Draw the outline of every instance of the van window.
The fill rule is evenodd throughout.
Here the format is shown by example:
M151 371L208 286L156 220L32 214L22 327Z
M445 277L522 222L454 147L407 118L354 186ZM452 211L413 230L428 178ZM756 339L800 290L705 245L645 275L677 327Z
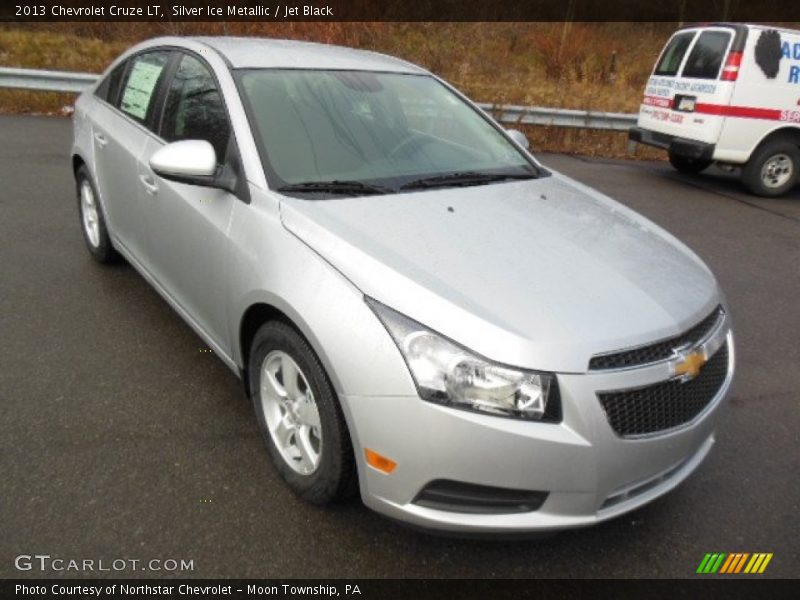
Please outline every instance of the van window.
M120 110L143 124L147 121L153 106L153 100L158 83L165 68L169 57L169 51L154 51L139 55L131 59L131 65L127 73L127 78L122 89L119 105Z
M687 78L712 79L717 79L731 37L730 33L721 31L704 31L697 40L684 67L682 76Z
M695 34L693 31L676 34L668 43L664 50L656 68L654 74L661 76L675 76L677 73L687 49Z

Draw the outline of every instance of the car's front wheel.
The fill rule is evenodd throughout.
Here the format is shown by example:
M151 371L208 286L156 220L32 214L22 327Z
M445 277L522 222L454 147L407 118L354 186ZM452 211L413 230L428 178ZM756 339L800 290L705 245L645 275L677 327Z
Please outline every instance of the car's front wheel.
M294 328L280 321L273 321L263 324L256 334L251 347L248 369L250 388L259 425L271 459L278 471L293 491L306 500L319 505L348 497L357 489L357 479L352 447L348 430L334 390L318 358L308 343Z
M118 261L120 257L112 245L108 232L105 218L96 189L86 166L81 166L76 173L77 193L80 220L84 240L88 250L97 261L103 263L110 263Z

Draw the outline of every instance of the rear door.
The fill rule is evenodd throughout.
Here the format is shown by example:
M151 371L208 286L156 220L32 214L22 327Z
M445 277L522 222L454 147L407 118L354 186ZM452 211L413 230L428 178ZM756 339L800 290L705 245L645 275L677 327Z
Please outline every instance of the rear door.
M91 116L95 161L95 173L109 223L118 243L140 260L144 257L147 249L146 212L141 202L139 193L142 185L137 168L138 161L152 135L148 129L148 123L156 106L155 97L169 59L169 51L155 50L136 55L127 60L123 68L121 84L106 101L97 103L97 108Z
M725 27L682 29L672 37L665 47L648 82L640 109L638 124L645 129L669 135L713 144L717 142L724 120L718 107L729 104L735 82L729 74L738 69L737 52L731 52L736 34L736 29Z

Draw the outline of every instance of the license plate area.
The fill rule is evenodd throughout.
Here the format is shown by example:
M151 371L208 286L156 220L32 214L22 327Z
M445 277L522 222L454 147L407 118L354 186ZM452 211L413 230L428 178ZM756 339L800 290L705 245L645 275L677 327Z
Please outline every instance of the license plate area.
M674 99L673 106L673 110L681 112L685 112L690 113L695 111L696 104L697 100L696 96L680 95L676 95Z

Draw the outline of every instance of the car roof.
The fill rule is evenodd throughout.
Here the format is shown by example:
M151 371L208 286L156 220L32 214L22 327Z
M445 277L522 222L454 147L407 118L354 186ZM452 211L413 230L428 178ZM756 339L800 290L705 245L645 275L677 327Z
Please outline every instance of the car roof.
M417 73L428 72L406 61L379 53L325 44L278 39L239 37L193 37L188 39L209 46L222 55L233 68L277 68L363 70L386 72Z

